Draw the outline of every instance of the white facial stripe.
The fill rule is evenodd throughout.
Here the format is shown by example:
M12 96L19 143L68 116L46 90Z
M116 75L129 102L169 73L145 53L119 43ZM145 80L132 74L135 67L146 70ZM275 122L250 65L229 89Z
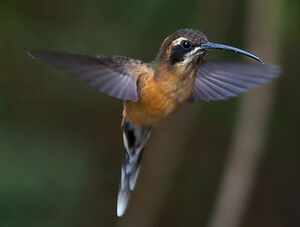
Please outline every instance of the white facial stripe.
M184 57L185 59L191 56L192 55L194 55L199 49L200 51L200 47L197 47L195 48L191 51L184 55Z
M172 42L171 46L174 46L179 45L182 40L186 40L186 38L182 37L180 37L178 38Z
M184 60L181 62L175 63L181 66L183 66L189 63L194 59L191 57L190 56L194 54L199 50L201 49L200 47L196 47L195 49L190 52L184 55Z

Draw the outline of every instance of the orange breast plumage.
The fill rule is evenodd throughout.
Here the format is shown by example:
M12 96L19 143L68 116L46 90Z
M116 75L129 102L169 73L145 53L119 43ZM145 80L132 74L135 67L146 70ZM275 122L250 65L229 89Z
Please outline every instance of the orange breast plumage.
M179 86L178 81L171 81L157 82L153 76L149 76L143 84L140 89L139 96L139 100L136 102L130 102L132 101L125 102L124 108L125 116L127 119L136 124L143 125L156 125L175 112L184 102L191 92L192 84L191 80L188 84L180 84L185 86Z

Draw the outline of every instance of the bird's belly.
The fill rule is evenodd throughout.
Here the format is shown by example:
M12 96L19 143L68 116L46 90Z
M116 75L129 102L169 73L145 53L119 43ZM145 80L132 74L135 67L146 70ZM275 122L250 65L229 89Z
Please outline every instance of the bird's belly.
M145 96L140 96L139 102L127 102L125 106L126 113L126 117L132 122L136 124L148 126L152 125L156 125L158 124L167 117L176 111L180 106L180 105L176 103L172 100L162 95L158 94L149 94Z
M153 125L157 125L166 118L170 115L174 113L186 100L178 100L178 96L183 97L188 97L190 93L191 89L179 90L166 89L161 86L150 83L146 83L140 91L139 98L138 102L129 102L131 101L125 103L125 109L126 117L132 122L136 124L148 126Z

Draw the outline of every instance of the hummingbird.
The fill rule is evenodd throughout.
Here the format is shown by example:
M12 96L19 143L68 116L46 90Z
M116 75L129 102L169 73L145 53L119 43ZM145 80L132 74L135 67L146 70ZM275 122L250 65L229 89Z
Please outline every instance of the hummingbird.
M35 50L27 51L31 57L39 59L52 66L67 73L72 77L110 96L123 100L123 109L121 126L122 130L124 147L121 164L121 177L117 200L117 217L123 216L127 206L131 192L134 190L139 172L144 149L152 127L156 126L179 109L185 103L205 102L217 100L224 100L246 92L250 88L269 81L280 74L280 68L276 65L264 63L261 59L253 54L241 49L226 45L210 42L204 33L198 30L190 29L180 29L169 36L164 40L155 59L151 62L146 63L136 59L120 56L87 55L49 51ZM205 54L212 49L230 51L241 54L258 61L258 63L211 62L204 61Z

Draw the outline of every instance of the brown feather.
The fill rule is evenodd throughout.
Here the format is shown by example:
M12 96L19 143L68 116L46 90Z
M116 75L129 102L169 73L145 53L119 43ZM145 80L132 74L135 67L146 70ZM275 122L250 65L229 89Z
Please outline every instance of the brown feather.
M177 75L177 71L169 71L167 67L162 67L158 70L155 71L157 72L154 76L154 70L149 66L148 68L140 78L143 82L139 84L139 100L136 102L126 101L124 104L124 112L123 117L129 119L133 123L146 126L157 125L166 118L175 112L189 97L196 77L196 72L193 76Z

